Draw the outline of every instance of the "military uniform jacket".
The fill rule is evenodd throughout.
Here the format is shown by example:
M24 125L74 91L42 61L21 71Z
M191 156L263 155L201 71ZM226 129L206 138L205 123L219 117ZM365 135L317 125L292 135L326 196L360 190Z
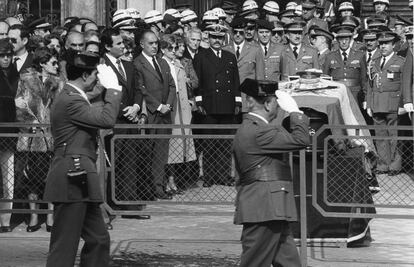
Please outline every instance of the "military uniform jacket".
M282 80L288 80L288 76L296 75L297 72L302 71L313 68L319 69L320 67L317 53L317 49L303 43L302 44L298 52L298 56L296 59L290 44L284 46L282 54L281 62L282 70Z
M103 200L99 178L96 168L97 131L101 128L111 129L115 124L119 109L122 93L109 88L105 95L103 106L91 106L89 102L82 97L79 92L67 83L55 100L51 110L51 127L55 145L54 152L55 154L48 173L44 197L45 201L54 202L102 202ZM74 169L73 156L80 157L80 167L87 172L87 185L88 191L86 196L82 194L81 189L77 186L70 183L67 175L69 170Z
M402 87L402 104L413 103L414 103L413 94L414 96L413 77L413 55L410 49L408 51L406 59L403 70Z
M396 113L400 105L401 89L402 76L404 63L404 58L399 56L394 53L391 58L387 61L382 70L380 66L381 65L382 57L375 59L372 64L372 72L370 73L367 93L366 97L367 105L374 113L382 112L387 113Z
M260 51L260 55L264 58L265 73L264 78L266 80L277 81L278 83L281 79L281 55L284 48L284 46L280 44L276 44L270 42L269 49L266 56L265 57L264 52L261 46L259 46Z
M234 114L235 106L241 106L242 102L239 86L240 82L236 57L230 52L225 50L221 50L221 58L218 58L211 48L199 50L194 59L194 68L199 79L199 88L195 98L197 106L203 106L207 113L208 114Z
M361 89L365 92L366 91L367 75L367 71L366 60L364 52L350 48L347 61L344 63L341 53L341 50L336 50L331 52L326 56L325 61L322 66L323 68L323 73L332 76L333 80L339 81L347 86L351 91L355 93L360 91Z
M297 214L294 200L293 187L289 164L281 159L282 153L297 150L304 148L310 144L310 139L308 130L309 120L306 116L300 113L292 113L290 117L291 134L282 127L268 124L261 119L251 114L246 115L241 126L238 130L235 136L233 146L233 153L235 157L236 166L240 179L237 186L236 208L234 219L234 224L253 223L263 222L273 220L282 220L293 221L297 220ZM270 173L272 179L268 181L258 181L265 177L258 175L254 177L258 180L251 183L246 182L247 174L250 172L262 169L264 168L272 168L276 171Z

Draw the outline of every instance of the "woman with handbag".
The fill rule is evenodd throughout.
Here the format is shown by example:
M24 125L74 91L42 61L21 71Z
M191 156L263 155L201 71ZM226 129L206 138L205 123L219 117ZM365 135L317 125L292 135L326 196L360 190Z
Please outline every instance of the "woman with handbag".
M16 93L19 76L16 68L11 64L13 55L13 47L8 39L0 39L0 119L0 123L11 123L16 121L16 109L14 99ZM14 190L14 155L16 144L16 138L12 137L0 137L0 165L2 180L2 191L0 191L0 198L13 200ZM0 233L9 232L13 231L10 224L11 213L0 213ZM0 127L0 133L16 133L17 129L10 127ZM0 209L12 209L12 202L0 202Z
M63 83L58 75L58 56L54 50L51 50L46 47L41 47L34 52L33 61L33 66L21 74L15 101L17 109L17 121L32 124L50 124L50 108L56 95L63 87ZM29 200L36 201L43 192L50 161L52 148L52 140L50 136L50 129L44 126L24 128L20 131L24 133L32 133L37 135L23 136L19 137L17 144L17 150L23 153L25 160L24 175L27 179L25 187ZM27 228L27 232L33 232L40 229L37 214L31 213L30 220ZM53 222L53 214L47 214L46 229L49 233ZM38 209L39 204L33 202L29 204L30 209ZM48 209L53 210L53 205L48 203Z

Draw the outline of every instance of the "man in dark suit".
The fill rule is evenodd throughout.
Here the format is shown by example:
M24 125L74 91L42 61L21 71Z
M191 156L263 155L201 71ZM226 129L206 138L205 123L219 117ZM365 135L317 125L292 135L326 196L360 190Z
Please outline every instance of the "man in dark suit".
M13 59L13 63L18 71L20 73L24 72L25 69L32 66L33 58L32 53L29 53L26 47L29 41L29 30L25 26L18 24L14 24L9 29L8 36L13 46L14 55Z
M99 128L109 129L114 126L119 110L122 93L116 75L110 67L102 65L97 66L100 57L92 53L83 52L68 57L68 64L67 71L69 80L62 91L55 100L51 110L51 125L54 142L54 157L47 178L44 199L54 204L54 223L52 228L48 258L46 266L50 267L59 266L73 266L74 264L80 238L85 241L80 260L80 266L109 266L109 260L110 238L103 220L100 205L103 201L102 192L96 166L97 132ZM97 81L97 77L103 87L107 88L103 106L91 106L85 92L92 89Z
M280 266L301 266L299 257L288 222L297 221L297 213L294 200L293 187L289 163L283 160L283 153L302 149L310 144L309 128L309 120L299 109L295 101L286 92L276 91L279 85L275 82L246 79L240 88L242 92L246 93L249 110L235 136L233 144L233 152L239 177L236 185L237 193L234 223L243 225L241 240L242 244L241 267L257 267ZM281 126L270 125L269 121L276 118L279 107L290 114L291 134Z
M398 112L401 102L403 70L405 59L399 56L393 51L395 43L398 39L398 35L390 31L384 31L377 34L381 53L381 57L373 61L372 65L372 69L369 75L369 80L366 98L368 115L373 117L374 125L393 126L398 125ZM401 154L397 140L393 139L389 140L377 139L376 144L379 158L377 168L377 173L387 173L390 175L396 175L401 171L402 165ZM380 129L375 130L377 136L386 137L393 137L398 135L398 130Z
M239 74L235 55L228 51L222 49L225 37L226 27L218 24L213 24L206 27L209 34L209 38L210 48L201 50L194 58L194 67L199 79L199 88L196 94L196 102L199 112L203 115L201 124L231 124L235 123L236 116L240 113L242 101L239 89ZM204 142L204 155L203 159L204 169L204 186L209 187L214 183L228 185L231 154L230 153L230 144L223 140L212 139ZM221 134L231 134L230 130L222 130L213 129L203 131L208 135Z
M158 50L158 39L152 30L147 30L143 32L140 42L142 50L141 54L134 60L135 74L135 81L139 95L143 96L146 105L148 120L148 124L172 124L171 111L174 108L172 103L175 103L176 89L174 81L167 62L163 59L156 57ZM155 193L155 197L161 199L171 199L171 197L164 192L165 165L168 159L168 139L158 139L153 142L152 174ZM167 135L172 133L171 129L151 129L151 134L160 134Z

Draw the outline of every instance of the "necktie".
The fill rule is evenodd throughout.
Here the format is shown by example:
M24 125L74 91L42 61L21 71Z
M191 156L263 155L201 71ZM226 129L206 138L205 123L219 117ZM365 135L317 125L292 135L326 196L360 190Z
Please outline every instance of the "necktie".
M19 57L15 57L13 61L13 64L16 69L17 69L17 61L21 59Z
M372 53L370 52L369 51L368 56L367 63L370 63L372 58Z
M121 60L119 59L116 60L118 70L123 79L126 81L126 75L123 69L121 64Z
M381 67L381 71L382 70L385 64L386 60L385 56L384 58L383 56L383 60L380 67Z
M268 52L267 46L264 46L265 54L265 56L267 56L267 52Z
M298 53L297 52L298 48L299 47L295 46L293 48L293 53L296 59L298 57Z
M155 55L154 57L153 55L152 60L154 67L158 74L162 82L163 82L163 80L161 72L157 62L155 58Z
M344 63L346 63L348 58L347 57L347 53L344 51L342 52L343 58Z
M221 58L220 51L219 49L217 52L217 57L220 58Z
M237 46L236 55L237 58L239 58L240 54L240 46Z

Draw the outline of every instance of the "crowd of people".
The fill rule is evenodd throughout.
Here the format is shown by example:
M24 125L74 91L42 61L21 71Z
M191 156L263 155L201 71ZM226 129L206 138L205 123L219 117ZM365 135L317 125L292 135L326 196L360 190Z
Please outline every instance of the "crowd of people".
M278 82L292 80L299 72L311 69L318 69L333 80L347 85L369 124L378 125L398 125L400 111L413 113L412 55L413 33L412 19L391 16L390 0L373 0L373 16L356 18L352 1L337 1L307 0L290 2L282 9L276 1L267 1L261 7L253 0L246 0L240 6L228 0L200 15L187 7L170 8L163 13L155 9L142 14L135 8L119 9L112 15L112 25L100 26L90 19L75 17L65 18L63 25L52 25L44 18L27 17L23 22L13 17L0 20L0 122L16 122L46 124L50 123L50 107L68 79L67 58L73 53L86 51L100 56L102 62L114 70L122 87L122 98L116 124L239 124L247 111L246 95L239 90L240 84L248 78ZM150 145L147 167L138 166L137 144L118 142L115 149L119 152L116 169L128 169L117 177L124 200L136 200L140 190L138 181L142 173L137 170L144 168L150 194L137 199L169 199L182 191L174 179L182 164L189 164L207 187L217 184L228 186L234 185L235 175L229 143L214 139L207 143L196 139L155 139ZM10 138L0 138L0 159L3 199L13 199L15 183L20 173L27 178L25 197L33 201L41 199L47 171L39 162L47 161L53 151L53 142L45 138L33 138L21 136L12 143ZM401 159L395 142L377 141L377 148L380 160L377 170L382 173L397 174L401 168ZM231 129L185 129L151 128L148 133L165 135L218 134L233 134ZM104 105L105 89L98 84L87 95L90 105ZM50 129L44 126L27 129L1 128L1 133L31 132L50 133ZM32 213L27 228L28 233L40 229L37 215ZM10 232L10 214L1 214L1 232ZM114 134L135 134L137 129L114 129ZM380 135L397 135L396 131L377 130ZM11 209L12 202L1 202L1 209ZM49 230L54 221L50 215L46 223ZM409 7L413 9L413 1L409 0ZM35 209L38 205L31 203L30 208ZM25 156L15 157L15 152Z

